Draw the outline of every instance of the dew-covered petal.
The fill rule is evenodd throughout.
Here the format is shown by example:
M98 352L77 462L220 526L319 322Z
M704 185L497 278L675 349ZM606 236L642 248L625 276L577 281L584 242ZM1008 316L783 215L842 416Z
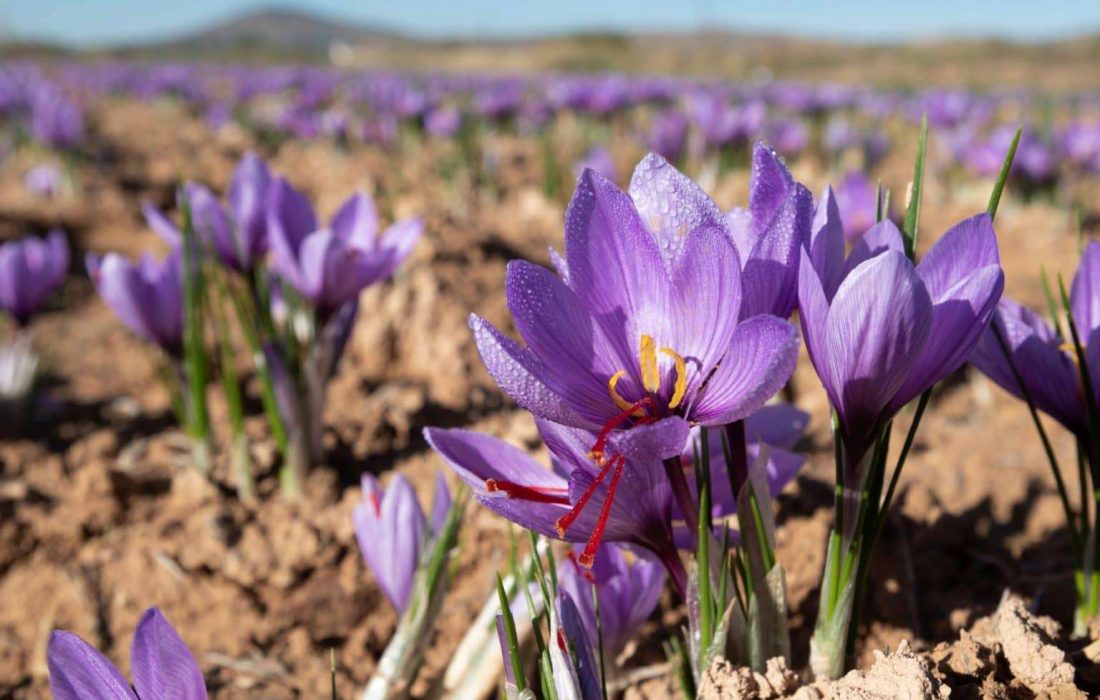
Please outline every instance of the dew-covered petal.
M755 245L744 264L743 283L743 299L740 315L742 319L761 314L770 314L784 319L792 314L798 302L798 268L801 252L808 243L813 215L813 198L808 189L797 183L792 183L784 200L760 234Z
M703 226L724 228L722 213L708 195L693 181L684 175L660 156L650 153L636 166L629 185L628 192L636 207L641 219L656 238L667 263L671 264L678 257L687 234Z
M808 249L810 261L820 280L827 299L831 299L842 279L845 263L845 245L844 230L836 198L831 186L826 188L817 206L811 228L811 236Z

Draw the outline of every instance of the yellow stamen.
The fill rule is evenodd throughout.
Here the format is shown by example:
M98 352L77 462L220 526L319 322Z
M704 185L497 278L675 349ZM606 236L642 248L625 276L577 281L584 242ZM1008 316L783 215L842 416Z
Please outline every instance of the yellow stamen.
M651 393L656 393L660 387L660 376L658 366L655 341L652 336L642 334L640 344L640 365L642 373L642 379L644 388Z
M618 382L626 372L625 370L620 370L611 377L608 384L609 393L614 403L620 410L627 411L633 406L632 402L626 400L617 392L616 387ZM630 415L637 418L644 417L645 413L640 407Z
M1067 353L1075 365L1078 364L1078 357L1076 351L1076 345L1070 341L1066 341L1059 346L1059 350Z
M686 363L683 357L669 347L662 347L659 351L674 360L676 372L676 377L674 387L674 391L669 404L669 408L676 408L682 401L686 392Z

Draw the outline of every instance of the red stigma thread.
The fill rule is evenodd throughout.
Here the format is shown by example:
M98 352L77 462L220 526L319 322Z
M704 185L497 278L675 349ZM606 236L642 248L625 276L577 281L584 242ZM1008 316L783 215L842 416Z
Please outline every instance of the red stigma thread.
M567 488L526 486L505 480L487 479L485 485L487 492L503 492L507 497L532 502L569 506L570 502L567 495Z
M618 484L621 478L626 460L619 454L616 459L611 460L615 465L614 472L607 494L596 525L584 549L578 558L578 562L583 566L590 569L594 562L594 557L602 539L603 533L608 522L612 504Z
M576 568L578 573L584 577L591 585L598 585L595 577L590 568L582 567L577 560L577 555L573 550L569 550L567 556L571 564Z
M652 398L648 396L631 405L616 416L603 426L597 436L596 441L589 453L590 457L594 459L598 465L603 466L604 449L611 432L640 409L647 408L654 408L654 403ZM646 422L652 419L648 417L640 419L640 422Z
M380 503L377 492L372 491L367 496L369 504L373 507L376 517L380 517Z
M563 537L582 512L590 499L612 468L621 461L625 462L621 455L617 455L605 464L592 482L586 489L580 498L570 511L556 521L555 526L559 535ZM608 500L611 494L609 493Z

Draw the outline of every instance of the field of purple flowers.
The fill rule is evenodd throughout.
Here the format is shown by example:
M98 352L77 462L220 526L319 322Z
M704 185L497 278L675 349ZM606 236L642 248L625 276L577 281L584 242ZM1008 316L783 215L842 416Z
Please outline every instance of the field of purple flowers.
M769 81L741 83L615 74L511 77L217 65L14 62L0 65L0 597L0 696L19 698L316 697L703 698L1090 697L1099 692L1100 402L1100 243L1100 99L1094 93L908 91Z

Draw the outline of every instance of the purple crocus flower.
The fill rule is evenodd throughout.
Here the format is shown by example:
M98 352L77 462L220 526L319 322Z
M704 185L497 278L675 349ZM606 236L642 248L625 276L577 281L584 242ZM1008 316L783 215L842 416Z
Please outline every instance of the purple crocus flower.
M582 550L578 545L571 551L568 562L559 567L558 588L570 597L575 604L594 654L598 651L595 644L598 639L595 608L592 592L594 586L598 597L604 656L614 662L641 625L655 610L665 583L665 571L659 562L636 554L631 562L621 545L604 544L598 549L591 569L579 565L576 560Z
M448 138L458 133L462 123L462 114L455 106L440 106L431 109L424 118L424 125L426 132L435 137Z
M555 686L556 696L559 700L585 700L604 697L599 670L593 652L593 641L589 639L585 624L574 600L565 591L560 591L555 601L550 623L550 639L549 648L553 681Z
M373 475L364 474L362 478L363 502L354 507L352 519L360 549L380 588L401 616L407 608L411 598L413 584L423 549L429 541L429 533L437 535L443 525L450 507L451 497L441 473L437 478L430 523L426 520L412 488L402 475L396 473L384 492Z
M672 535L672 494L661 462L652 456L652 450L635 439L634 449L619 442L624 436L612 436L613 447L621 453L609 463L613 465L610 477L588 455L596 436L589 432L539 420L536 425L550 453L553 470L548 470L519 448L487 435L458 429L425 428L427 442L444 458L452 470L470 486L477 500L500 516L546 537L586 544L577 559L583 566L592 566L600 542L624 542L652 551L664 563L681 589L686 581ZM687 438L686 431L680 433L679 444L683 445Z
M157 608L150 608L143 615L137 627L131 649L133 689L119 671L105 656L74 634L63 631L54 631L49 638L47 657L51 693L55 700L158 700L169 698L180 700L204 700L207 696L203 676L193 656L174 628Z
M990 327L982 337L970 359L971 363L1004 389L1018 398L1026 399L1013 371L1018 374L1036 408L1048 414L1081 439L1088 438L1088 413L1074 346L1061 333L1039 314L1006 297L999 304ZM1100 244L1092 240L1086 247L1072 284L1070 295L1070 309L1082 341L1095 396L1100 396ZM996 336L998 332L1009 350L1007 356Z
M228 195L228 211L222 207L216 196L207 187L194 183L186 183L184 193L190 207L193 227L200 240L212 248L224 264L240 272L249 272L266 252L268 245L266 207L268 190L272 180L266 164L252 152L245 154L233 173ZM144 202L142 210L148 224L158 235L177 248L182 247L182 236L178 228L153 206Z
M843 236L834 201L828 196L821 206L810 248L803 252L799 286L800 317L809 355L837 414L848 463L854 467L867 452L878 430L903 406L964 363L986 327L1003 290L1004 281L991 217L985 213L965 220L950 229L916 266L905 255L901 232L888 220L876 225L856 243L845 261Z
M797 285L800 250L808 243L814 213L812 195L806 187L794 180L781 158L765 144L757 143L753 152L748 209L733 209L725 217L742 263L742 299L740 313L742 320L763 313L785 318L792 314L798 302Z
M655 115L651 126L648 143L651 150L671 162L677 162L683 154L689 122L686 116L681 111L669 109Z
M274 270L312 305L323 319L358 295L363 289L390 276L412 250L421 235L421 219L410 219L396 222L379 234L377 215L373 201L363 192L348 198L332 219L328 228L319 228L309 200L282 178L276 178L268 193L267 223Z
M86 261L87 270L101 298L122 322L135 333L162 348L173 356L178 356L181 350L184 315L183 304L181 254L177 249L160 262L148 253L143 254L136 264L115 253L109 253L101 257L94 254L88 254Z
M590 169L605 178L612 181L616 180L616 169L614 160L609 150L605 147L597 146L589 150L582 159L577 162L573 168L578 178L586 169Z
M61 192L63 181L63 174L57 166L50 163L41 163L28 170L24 176L24 183L28 190L37 196L45 198L53 198Z
M69 248L65 234L58 230L53 230L43 239L30 236L0 245L0 308L9 313L20 326L25 326L33 314L41 307L47 296L60 286L69 267L70 255Z
M502 390L537 417L599 433L602 438L615 429L664 429L665 442L655 441L653 457L668 458L681 454L687 422L720 426L749 416L784 385L794 368L798 340L791 326L777 317L760 316L738 323L744 288L740 259L721 213L705 192L657 155L648 155L636 168L627 194L591 170L582 175L566 215L565 256L552 255L558 275L526 261L512 261L508 267L506 285L507 302L526 346L508 338L476 314L469 320L484 363ZM602 443L593 450L600 457Z

